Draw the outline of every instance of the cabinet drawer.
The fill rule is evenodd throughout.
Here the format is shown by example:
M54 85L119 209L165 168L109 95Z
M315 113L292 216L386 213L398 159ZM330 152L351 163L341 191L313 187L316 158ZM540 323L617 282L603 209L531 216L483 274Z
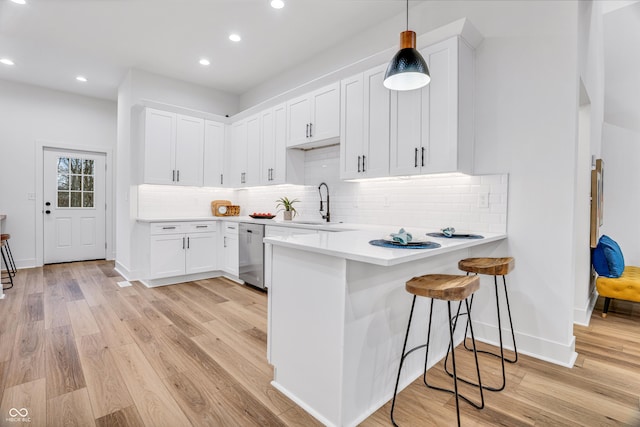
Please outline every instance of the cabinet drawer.
M217 230L217 226L216 222L199 222L197 223L187 223L183 225L183 229L185 233L191 233L210 232L214 232Z
M225 222L224 225L224 230L225 234L230 235L238 235L238 230L239 224L234 222Z
M150 226L150 234L152 235L167 234L171 234L184 233L183 228L183 224L179 223L152 223Z

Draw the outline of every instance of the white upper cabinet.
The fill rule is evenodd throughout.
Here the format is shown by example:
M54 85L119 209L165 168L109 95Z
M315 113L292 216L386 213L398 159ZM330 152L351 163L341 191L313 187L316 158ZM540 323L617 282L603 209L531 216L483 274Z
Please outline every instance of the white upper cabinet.
M205 120L204 135L204 161L203 182L204 186L211 187L219 187L224 185L224 174L225 130L226 126L222 123L208 120Z
M261 158L261 118L260 114L258 114L247 118L247 140L246 163L244 186L256 186L260 184Z
M143 183L158 184L201 186L203 182L203 155L204 133L204 120L158 110L146 108L144 126L144 170Z
M391 97L391 128L390 175L406 175L451 172L472 173L473 146L473 51L461 38L454 37L420 50L430 69L431 83L421 90L395 92Z
M232 124L231 129L231 136L227 141L227 163L225 175L228 179L224 186L235 187L243 186L246 181L247 157L247 123L245 119Z
M340 84L337 82L300 97L290 100L287 104L288 147L309 148L323 145L326 141L339 137L340 125Z
M286 141L286 104L281 104L273 108L266 110L261 113L262 121L262 156L261 185L278 184L282 184L286 182L286 158L287 154Z
M341 128L340 133L341 139L340 174L342 179L387 176L389 171L390 100L390 91L383 86L384 73L387 65L372 69L341 82Z
M204 119L180 115L177 115L177 129L175 162L176 174L176 181L179 185L198 186L203 186L203 175L204 131Z

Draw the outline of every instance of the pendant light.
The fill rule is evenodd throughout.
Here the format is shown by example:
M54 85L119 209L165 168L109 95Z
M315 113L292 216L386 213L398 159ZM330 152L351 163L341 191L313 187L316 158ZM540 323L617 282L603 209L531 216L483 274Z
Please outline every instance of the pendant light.
M391 90L402 91L418 89L427 85L430 81L430 74L426 63L422 56L416 49L416 32L408 30L408 0L407 0L406 13L407 30L402 32L400 36L400 49L392 59L388 66L383 84L387 88Z

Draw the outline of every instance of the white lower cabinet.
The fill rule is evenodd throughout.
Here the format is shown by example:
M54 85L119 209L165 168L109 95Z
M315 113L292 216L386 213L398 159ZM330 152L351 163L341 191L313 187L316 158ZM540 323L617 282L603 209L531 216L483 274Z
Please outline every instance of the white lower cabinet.
M224 224L223 248L224 260L223 270L230 275L237 277L239 276L239 250L238 227L238 223L226 222Z
M217 226L215 222L199 222L197 223L154 223L150 225L150 250L149 279L157 279L213 271L218 269L217 256Z

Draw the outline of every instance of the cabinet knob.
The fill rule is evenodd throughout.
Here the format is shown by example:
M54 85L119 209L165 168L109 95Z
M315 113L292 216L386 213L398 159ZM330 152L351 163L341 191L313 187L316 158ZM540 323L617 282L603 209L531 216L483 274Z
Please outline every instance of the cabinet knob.
M46 214L50 214L52 212L50 210L46 210L45 212Z

